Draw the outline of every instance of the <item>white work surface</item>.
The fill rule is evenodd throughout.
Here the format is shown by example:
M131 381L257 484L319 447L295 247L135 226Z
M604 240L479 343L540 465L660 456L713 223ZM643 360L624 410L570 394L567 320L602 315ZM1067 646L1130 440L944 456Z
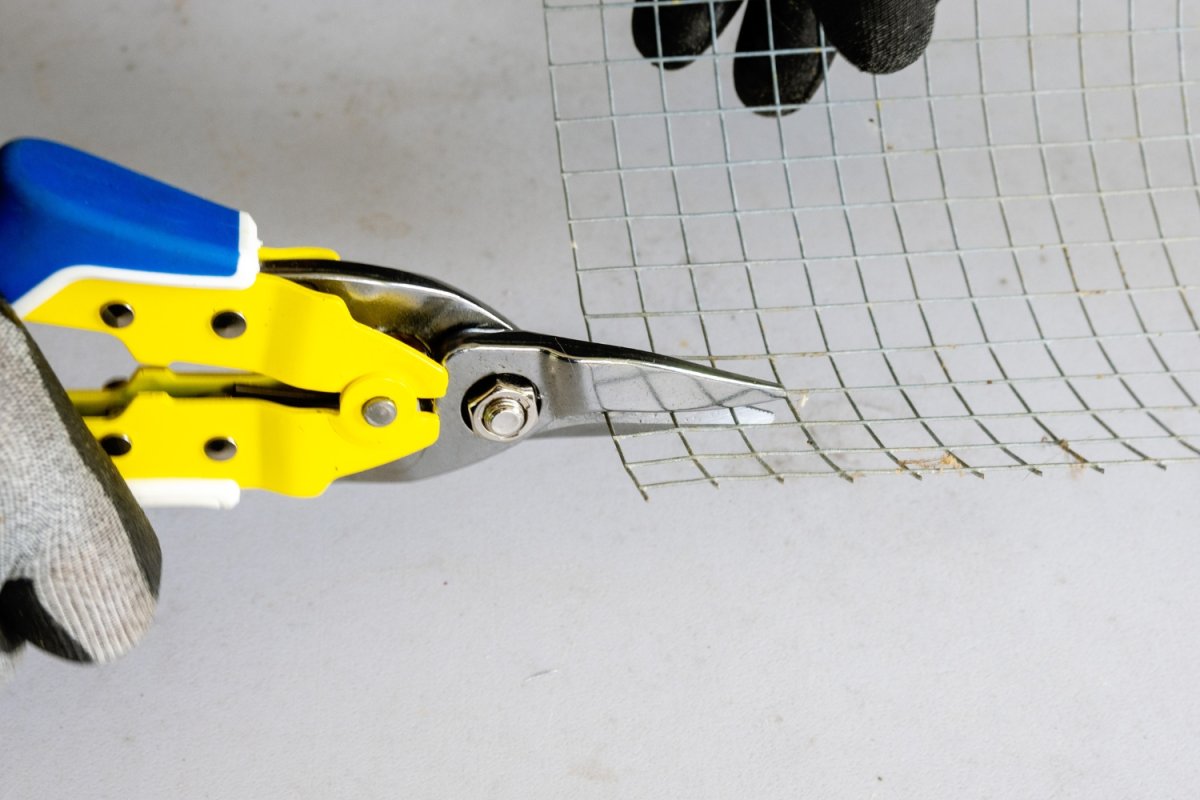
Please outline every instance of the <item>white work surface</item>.
M1200 471L1193 467L971 477L824 479L684 487L640 499L607 439L530 442L491 462L420 484L336 486L315 501L249 493L235 511L153 511L165 563L157 623L135 653L101 670L29 653L0 697L0 797L439 798L1190 797L1200 783ZM254 214L266 243L332 245L350 259L404 267L463 287L532 330L582 335L550 104L541 4L534 2L8 2L0 16L0 140L29 134L63 140ZM127 368L127 360L96 365L90 351L117 352L108 342L45 335L53 361L72 382L102 380Z

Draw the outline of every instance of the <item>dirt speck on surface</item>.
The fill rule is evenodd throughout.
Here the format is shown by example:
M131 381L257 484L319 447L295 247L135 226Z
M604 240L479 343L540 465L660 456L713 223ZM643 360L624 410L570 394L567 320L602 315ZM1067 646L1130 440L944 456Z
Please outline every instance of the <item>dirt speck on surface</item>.
M614 769L604 764L597 759L592 758L574 765L569 769L569 774L591 782L611 784L617 782L617 775Z
M385 212L375 212L361 216L357 220L358 227L367 233L390 238L402 238L411 232L411 225Z
M945 451L940 457L932 457L925 459L901 459L900 464L905 468L915 471L939 471L964 469L968 467L956 455L949 451Z

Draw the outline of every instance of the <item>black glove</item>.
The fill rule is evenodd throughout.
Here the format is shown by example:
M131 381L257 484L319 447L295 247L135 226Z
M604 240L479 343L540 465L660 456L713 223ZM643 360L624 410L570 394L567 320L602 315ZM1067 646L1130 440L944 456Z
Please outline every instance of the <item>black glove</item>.
M915 62L926 49L932 33L937 0L771 0L769 12L766 0L749 0L738 38L734 66L735 89L744 104L765 114L788 113L811 98L821 84L825 67L820 52L819 28L824 27L827 42L859 69L876 74L895 72ZM632 15L632 36L639 51L664 69L681 69L706 50L734 16L743 0L721 0L717 2L683 2L663 0L638 0ZM772 75L771 57L765 52L813 49L808 53L788 53L774 56L778 84L778 99Z

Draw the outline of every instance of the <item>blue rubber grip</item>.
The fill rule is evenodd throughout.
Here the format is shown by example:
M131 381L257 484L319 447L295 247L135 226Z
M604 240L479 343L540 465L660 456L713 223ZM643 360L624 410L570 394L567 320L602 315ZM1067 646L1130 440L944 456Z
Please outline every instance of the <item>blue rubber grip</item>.
M91 155L55 142L20 138L0 148L0 295L14 304L49 277L63 268L85 266L140 271L168 277L165 282L186 284L189 278L233 277L239 262L239 213Z

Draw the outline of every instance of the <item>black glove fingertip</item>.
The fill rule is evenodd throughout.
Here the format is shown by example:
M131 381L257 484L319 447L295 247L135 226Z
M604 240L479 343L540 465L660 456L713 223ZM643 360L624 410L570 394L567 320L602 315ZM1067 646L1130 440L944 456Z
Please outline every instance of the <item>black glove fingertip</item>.
M664 69L673 70L686 66L710 46L716 36L721 34L740 6L742 0L724 0L712 3L659 4L656 0L639 0L633 11L631 25L634 43L640 53Z
M898 71L917 61L927 48L933 32L937 0L811 0L829 40L845 58L861 70L874 74L884 74Z
M810 5L804 0L774 0L769 21L766 0L749 0L739 35L734 66L734 83L738 96L746 106L766 115L787 114L797 110L793 107L807 102L821 85L831 54L824 62L819 52L775 54L773 67L771 55L743 55L768 51L815 50L821 45L817 19Z

